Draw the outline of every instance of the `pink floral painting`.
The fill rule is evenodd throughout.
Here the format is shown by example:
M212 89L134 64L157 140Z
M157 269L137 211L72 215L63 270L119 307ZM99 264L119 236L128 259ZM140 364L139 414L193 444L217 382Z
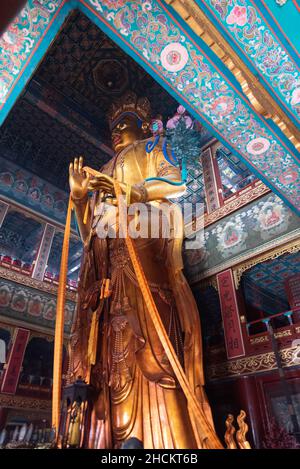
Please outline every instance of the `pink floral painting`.
M296 105L300 103L300 87L295 89L294 90L292 94L291 103L292 105Z
M231 11L229 15L227 16L226 20L227 24L231 25L235 24L239 26L244 26L247 22L247 7L243 6L236 5Z

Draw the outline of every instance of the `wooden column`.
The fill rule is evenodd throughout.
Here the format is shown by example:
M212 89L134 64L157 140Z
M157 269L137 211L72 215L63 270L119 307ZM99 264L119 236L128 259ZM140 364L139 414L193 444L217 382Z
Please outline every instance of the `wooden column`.
M2 407L0 407L0 432L2 431L5 426L7 415L7 409Z
M220 302L222 316L224 329L224 336L228 360L229 359L245 356L245 350L240 318L234 281L232 271L230 268L216 275L217 280Z
M0 201L0 229L2 225L9 208L9 204L3 201Z
M36 258L35 263L32 274L32 277L38 280L43 281L46 268L52 244L55 231L55 227L53 225L46 223L42 237L40 245Z
M13 342L12 346L9 353L8 362L5 368L4 374L1 387L1 392L8 394L15 394L17 387L24 356L26 348L30 335L30 331L26 329L22 328L16 328L14 335Z
M222 186L221 179L216 157L215 152L212 151L212 147L208 147L208 148L201 152L201 159L203 171L204 188L206 197L207 210L209 214L210 213L219 208L223 203L222 190Z
M244 410L247 414L246 421L249 427L249 432L247 436L252 447L257 449L261 447L261 443L264 435L262 414L261 413L259 403L260 403L259 392L255 376L242 376L238 378L236 385L236 399L239 404L240 408Z

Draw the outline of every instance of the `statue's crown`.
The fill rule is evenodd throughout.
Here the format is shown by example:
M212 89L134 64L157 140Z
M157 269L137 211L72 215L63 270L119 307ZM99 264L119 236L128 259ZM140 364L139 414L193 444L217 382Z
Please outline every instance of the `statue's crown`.
M111 129L115 126L124 114L133 114L143 121L150 121L151 117L151 109L149 100L147 98L143 97L138 98L136 94L132 91L129 91L119 99L112 104L108 113L108 117L109 123Z

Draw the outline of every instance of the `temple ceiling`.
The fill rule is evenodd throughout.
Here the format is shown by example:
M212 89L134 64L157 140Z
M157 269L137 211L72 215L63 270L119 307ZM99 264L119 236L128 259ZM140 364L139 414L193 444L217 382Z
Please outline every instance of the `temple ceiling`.
M104 126L100 141L98 129L103 123L101 112L105 113L107 98L99 96L114 96L125 89L128 84L136 90L142 85L142 90L152 93L151 81L158 90L156 80L177 100L186 106L193 116L198 119L260 178L291 207L300 211L299 156L282 126L276 127L252 102L248 95L244 95L236 74L232 73L221 60L217 44L211 47L206 43L204 35L191 30L191 20L181 19L168 3L176 5L177 1L152 0L148 2L100 1L94 0L67 2L58 0L54 3L47 0L42 3L29 0L21 15L10 26L3 36L1 42L3 53L3 78L1 84L2 120L22 91L23 97L70 128L78 132L103 155L103 159L108 158L111 153ZM219 24L225 42L231 43L234 50L241 49L243 65L255 76L255 69L259 77L258 84L284 109L292 122L298 112L298 83L289 41L270 27L266 13L261 13L255 3L249 0L238 2L209 1L205 7L215 10L215 24ZM75 6L90 19L83 18L75 28L66 21L63 26L64 34L59 36L64 54L60 55L57 37L52 45L51 59L46 64L45 53L69 13L81 16L74 8ZM24 95L24 87L42 58L42 63L37 72L38 81L32 81ZM280 48L285 52L284 59L275 71L272 65ZM166 109L171 109L166 98L162 99L159 90L157 97L157 104L164 103ZM78 122L77 109L84 110L84 117ZM121 48L115 56L109 54L109 49ZM51 96L51 101L44 101L43 93ZM129 53L131 58L122 56L121 49ZM60 103L61 112L57 114L56 101ZM66 84L67 73L72 75L71 81ZM149 71L151 77L145 76L143 70ZM75 105L70 113L70 100ZM94 47L89 46L88 41L94 41ZM93 26L86 31L89 21ZM105 39L103 31L111 38ZM101 28L97 32L94 24ZM79 42L81 51L76 48ZM203 2L198 2L201 9Z
M56 186L66 190L68 186L68 164L75 156L83 155L87 164L92 167L99 169L112 155L110 136L106 115L112 101L120 96L128 90L133 90L139 95L147 96L150 101L153 115L161 114L165 120L174 113L178 104L159 84L132 59L109 39L104 33L79 11L73 11L67 18L55 40L18 101L10 113L0 131L2 153L7 158Z
M251 0L243 0L228 2L213 0L204 1L195 0L198 6L217 27L221 31L225 40L229 42L238 53L248 67L253 68L266 88L276 99L280 105L297 126L300 121L299 97L300 89L300 75L297 60L297 55L291 46L290 42L282 41L283 31L278 24L276 25L266 15L266 2L255 2ZM295 7L296 18L298 12Z
M257 309L270 314L275 314L289 309L289 303L285 286L285 281L295 275L300 273L300 252L286 254L278 258L267 261L256 265L244 273L242 277L242 284L246 302Z
M166 118L175 112L177 103L143 68L119 47L87 17L79 11L73 11L68 17L35 75L35 79L51 90L54 95L56 91L80 106L83 114L88 116L106 142L110 145L110 136L107 124L106 115L112 101L123 94L128 90L132 90L138 95L146 96L150 100L153 115L161 114Z

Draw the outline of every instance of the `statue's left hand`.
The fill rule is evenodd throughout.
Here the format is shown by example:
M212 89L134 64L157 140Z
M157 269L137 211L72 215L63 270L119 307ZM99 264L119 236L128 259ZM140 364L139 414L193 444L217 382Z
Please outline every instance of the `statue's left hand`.
M99 190L111 195L115 198L114 182L113 178L105 174L101 173L101 175L95 177L89 181L89 190ZM136 188L131 187L131 202L139 202L142 197L142 193ZM127 187L125 183L119 182L119 185L121 189L123 194L125 194Z
M92 190L99 190L104 192L108 194L114 195L114 182L113 178L105 174L101 173L100 175L93 178L89 181L89 189Z

